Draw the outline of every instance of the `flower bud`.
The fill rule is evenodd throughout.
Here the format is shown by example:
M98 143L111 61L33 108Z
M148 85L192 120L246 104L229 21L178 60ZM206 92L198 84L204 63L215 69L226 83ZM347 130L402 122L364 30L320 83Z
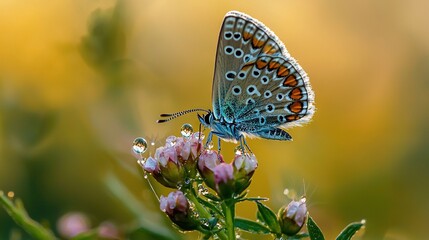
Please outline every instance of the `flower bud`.
M234 171L235 187L235 192L236 194L240 194L242 192L249 186L251 182L251 178L256 169L258 165L258 163L254 154L250 154L246 153L247 154L236 154L236 155L233 162Z
M177 191L173 192L171 191L167 197L161 196L160 201L160 209L167 214L167 215L171 220L174 223L178 226L183 230L195 230L198 226L199 222L197 218L193 213L194 212L190 209L190 205L187 199L181 191Z
M219 196L223 198L224 199L232 198L234 193L234 186L235 182L234 180L233 171L234 171L232 165L225 163L221 163L215 167L214 170L215 189Z
M283 233L289 236L295 235L300 231L304 224L307 217L307 212L306 201L304 197L299 201L291 201L288 205L283 207L279 210L278 217L282 232Z
M210 150L206 150L201 153L201 154L198 161L198 169L205 182L207 186L213 189L215 189L215 182L214 171L215 167L224 162L221 155L219 155L216 151Z

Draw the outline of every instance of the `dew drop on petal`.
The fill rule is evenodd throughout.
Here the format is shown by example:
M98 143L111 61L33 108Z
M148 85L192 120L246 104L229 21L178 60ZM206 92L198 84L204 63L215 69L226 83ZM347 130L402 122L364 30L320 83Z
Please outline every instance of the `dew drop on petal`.
M132 148L133 150L136 154L140 154L144 153L147 149L147 142L144 138L140 137L139 137L134 140Z
M238 145L234 150L234 153L237 155L242 155L244 152L244 150L242 146Z
M193 131L193 129L192 125L191 125L187 123L186 123L182 125L181 130L181 134L184 138L188 138L192 135Z

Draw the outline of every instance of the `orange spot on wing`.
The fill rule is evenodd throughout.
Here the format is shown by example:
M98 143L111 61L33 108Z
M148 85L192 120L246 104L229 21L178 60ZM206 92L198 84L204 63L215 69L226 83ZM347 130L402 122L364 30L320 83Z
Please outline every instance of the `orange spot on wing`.
M302 98L303 94L300 88L294 88L294 90L293 88L289 94L289 97L294 100L298 100Z
M302 111L303 107L303 106L302 102L298 101L294 102L291 104L289 106L290 111L294 113L298 113Z
M289 70L286 66L282 65L278 68L277 73L277 75L281 77L285 77L285 76L289 75Z
M265 42L266 41L261 41L263 40L256 38L258 37L253 36L252 43L253 47L256 48L261 48Z
M277 68L281 65L280 64L276 59L275 61L274 59L270 61L268 67L270 70Z
M256 62L256 67L259 69L261 69L267 66L269 61L267 58L259 58Z
M243 39L246 41L252 37L252 34L250 32L246 31L244 31L243 34Z
M295 75L291 74L293 75L291 75L284 80L283 85L283 86L288 87L294 87L298 85L298 81L296 79Z
M295 115L290 115L286 116L287 121L290 121L288 122L293 121L299 120L302 116L301 116L297 114Z
M276 50L278 49L274 48L274 46L270 44L266 44L263 49L262 51L267 54L274 54L274 53L278 51Z

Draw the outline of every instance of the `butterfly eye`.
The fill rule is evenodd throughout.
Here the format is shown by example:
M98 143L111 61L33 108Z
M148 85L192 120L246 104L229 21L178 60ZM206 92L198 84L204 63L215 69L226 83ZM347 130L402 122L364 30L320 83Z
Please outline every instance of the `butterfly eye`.
M206 114L208 115L204 115L204 120L207 125L210 125L210 118L211 114Z

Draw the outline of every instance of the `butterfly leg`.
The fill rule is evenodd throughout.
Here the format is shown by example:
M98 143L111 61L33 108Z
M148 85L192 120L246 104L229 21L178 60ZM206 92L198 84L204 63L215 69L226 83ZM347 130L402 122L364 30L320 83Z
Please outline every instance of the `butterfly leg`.
M242 136L241 134L240 138L239 143L240 141L240 147L244 153L245 151L244 145L245 146L247 150L251 153L253 153L250 148L247 144L246 140L243 134Z
M218 153L222 152L221 151L221 140L222 139L218 138Z
M213 134L213 133L211 130L209 133L204 147L207 148L210 148L208 147L209 145L210 143L211 145Z

